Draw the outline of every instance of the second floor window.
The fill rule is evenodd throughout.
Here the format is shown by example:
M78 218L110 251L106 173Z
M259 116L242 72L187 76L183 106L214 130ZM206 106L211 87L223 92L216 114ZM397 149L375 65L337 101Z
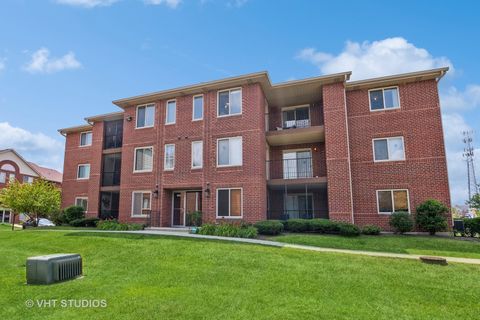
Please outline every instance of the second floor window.
M136 124L136 128L141 128L152 127L154 126L155 110L155 105L153 104L148 104L150 105L139 106L137 107Z
M169 144L165 145L165 150L164 169L167 170L172 170L174 169L175 161L175 145L173 144Z
M219 117L233 115L242 113L242 91L239 87L238 89L232 89L218 92L218 105L217 116Z
M90 170L90 164L81 164L78 166L77 173L77 179L87 179L89 178Z
M374 155L374 161L393 161L404 160L405 158L403 137L392 137L390 138L382 138L373 140Z
M395 109L400 107L399 100L398 87L392 87L390 88L386 88L370 90L369 92L370 106L370 110L372 111L388 109Z
M201 96L194 96L193 99L193 115L192 120L199 120L203 119L203 111L204 99L203 95L199 95Z
M147 172L152 171L153 165L153 147L145 147L143 148L139 148L135 149L134 170L134 172Z
M82 132L80 135L80 146L90 146L92 143L92 133L91 131L89 132Z
M166 115L166 120L165 124L174 124L176 121L176 101L174 100L167 102Z
M195 141L193 142L192 143L192 168L202 168L203 164L203 142L201 141Z
M242 137L234 137L232 138L219 139L217 143L217 166L242 166Z

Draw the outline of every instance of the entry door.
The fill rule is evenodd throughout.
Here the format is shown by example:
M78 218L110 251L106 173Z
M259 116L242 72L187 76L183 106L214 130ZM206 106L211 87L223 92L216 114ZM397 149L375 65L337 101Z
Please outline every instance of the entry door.
M173 218L172 225L175 226L184 226L185 223L184 218L184 192L174 192L173 195Z
M284 179L296 179L297 177L297 153L295 152L287 152L283 153L283 171Z

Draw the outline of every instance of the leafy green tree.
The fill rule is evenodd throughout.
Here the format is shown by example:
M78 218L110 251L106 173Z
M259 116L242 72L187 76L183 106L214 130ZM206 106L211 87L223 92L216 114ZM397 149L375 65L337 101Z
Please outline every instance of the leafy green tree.
M469 206L478 210L480 210L480 194L478 193L474 195L473 195L470 200L467 201L467 203Z
M42 179L36 179L32 184L24 183L20 183L16 181L9 183L8 186L0 191L0 202L3 206L11 209L13 214L12 223L12 231L14 228L14 223L16 215L23 213L35 216L35 221L38 221L38 217L43 217L52 213L60 209L61 194L59 189L51 183Z
M417 226L433 235L437 232L446 230L448 226L447 223L447 215L446 215L449 211L448 207L439 201L437 200L431 199L425 201L419 205L416 209L416 215L415 217Z

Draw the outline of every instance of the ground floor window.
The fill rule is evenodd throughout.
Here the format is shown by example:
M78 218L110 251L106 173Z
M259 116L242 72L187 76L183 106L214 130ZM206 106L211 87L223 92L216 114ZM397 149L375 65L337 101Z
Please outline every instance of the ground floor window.
M134 191L132 194L132 211L131 215L134 216L144 216L150 213L151 207L151 192L149 191Z
M217 190L217 217L231 217L238 218L242 216L242 188L221 188Z
M10 220L11 214L10 210L2 209L0 209L0 223L8 223L12 222Z
M88 198L86 197L76 197L75 201L75 205L83 208L85 212L88 210Z
M390 214L394 212L402 211L409 212L409 197L408 190L404 189L398 190L377 190L377 203L378 213L383 214Z

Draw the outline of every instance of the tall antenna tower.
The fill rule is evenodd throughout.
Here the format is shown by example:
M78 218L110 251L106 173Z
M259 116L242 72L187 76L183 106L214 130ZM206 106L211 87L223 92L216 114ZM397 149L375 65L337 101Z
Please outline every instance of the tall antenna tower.
M477 184L476 176L475 172L474 155L473 140L472 135L473 137L473 131L463 131L463 137L464 135L463 141L465 145L463 154L463 158L465 159L467 166L468 190L468 200L472 199L472 193L475 194L479 193L479 184Z

